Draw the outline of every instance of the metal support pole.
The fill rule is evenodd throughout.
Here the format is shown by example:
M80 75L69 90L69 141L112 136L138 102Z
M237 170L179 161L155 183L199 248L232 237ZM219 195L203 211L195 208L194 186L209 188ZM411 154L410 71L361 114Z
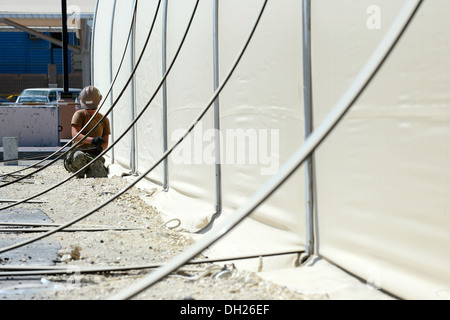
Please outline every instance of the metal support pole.
M168 4L168 0L164 0L163 9L163 24L162 47L162 73L165 74L167 66L167 26ZM162 89L163 111L163 152L165 153L168 149L168 142L167 133L168 129L167 118L167 83L168 82L164 81ZM168 159L166 158L163 162L163 189L167 192L169 187L168 176Z
M82 71L82 87L89 86L92 82L90 77L90 73L91 63L90 55L91 47L91 41L92 37L90 35L91 31L91 27L89 25L89 19L80 19L81 30L80 31L81 43L80 48L81 46L81 52L80 57L81 55Z
M131 172L133 175L136 171L136 152L135 148L136 140L136 125L134 125L131 130L131 151L130 162ZM133 73L134 65L134 55L135 49L134 51L135 39L134 34L135 26L135 16L132 11L132 27L130 37L130 56L131 68L130 72ZM135 96L134 75L130 83L131 93L131 104L130 106L131 116L132 123L135 119ZM132 8L134 8L134 2L137 0L133 0L133 4Z
M220 214L222 210L221 169L221 151L220 128L220 117L219 98L218 96L214 102L214 116L215 138L215 171L216 193L216 214ZM214 13L213 30L214 62L214 91L219 87L219 20L219 0L214 0Z
M62 26L62 31L63 53L63 85L64 91L62 95L63 99L69 92L68 63L68 44L67 19L67 5L66 0L61 0Z
M313 130L313 108L312 85L312 72L311 49L311 0L303 0L303 67L304 97L305 139L307 139ZM306 247L305 253L307 257L315 254L314 219L314 155L312 154L306 159L305 166L305 180L306 188L305 192L306 204Z
M94 62L95 42L95 33L97 17L99 2L99 0L96 0L96 4L95 6L93 19L92 23L91 42L91 62L90 66L91 74L91 83L93 86L95 82L94 71Z
M220 122L220 111L219 96L217 96L214 101L214 122L215 160L215 211L212 216L210 222L205 227L195 233L204 234L211 230L215 220L222 214L222 190L221 167L221 145ZM214 79L214 91L217 91L220 85L219 80L219 0L214 0L213 5L213 57Z
M113 63L112 59L113 43L114 25L114 21L116 6L116 0L114 0L111 19L110 43L109 57L110 59L110 82L112 85L113 79ZM111 144L114 144L114 110L111 110L110 115L110 122L112 134L111 135ZM110 100L111 106L112 106L114 102L113 92L113 88L112 86L110 93ZM114 147L111 150L111 162L114 163L115 159Z

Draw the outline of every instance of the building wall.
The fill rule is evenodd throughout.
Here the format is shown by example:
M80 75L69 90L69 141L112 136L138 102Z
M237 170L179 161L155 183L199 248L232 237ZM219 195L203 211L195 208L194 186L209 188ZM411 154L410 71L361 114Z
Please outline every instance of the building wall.
M6 99L11 95L19 95L24 89L29 88L38 88L42 87L45 88L49 86L49 80L47 74L23 74L19 75L15 74L0 74L0 98ZM82 74L78 72L69 74L69 83L70 87L77 88L82 88ZM63 87L63 76L61 73L57 78L58 87Z
M49 83L48 76L48 65L52 62L51 53L51 44L45 40L32 37L27 33L23 32L0 32L0 98L5 98L11 95L16 95L26 88L35 87L48 87ZM62 48L53 48L53 61L57 67L57 80L58 86L62 86L63 69L62 60ZM69 83L71 87L82 87L81 72L73 73L72 63L73 59L73 54L69 49ZM69 43L74 44L74 35L69 33ZM50 35L48 32L44 34Z
M23 32L0 32L0 74L48 74L48 66L51 62L51 47L50 43L42 39L36 38L31 36L27 33ZM53 58L54 62L57 66L57 73L63 73L62 58L62 48L54 48L53 53ZM70 39L70 43L73 43L74 34L69 34ZM71 61L71 52L69 49L69 61ZM71 73L71 67L68 72ZM44 34L50 35L48 32Z

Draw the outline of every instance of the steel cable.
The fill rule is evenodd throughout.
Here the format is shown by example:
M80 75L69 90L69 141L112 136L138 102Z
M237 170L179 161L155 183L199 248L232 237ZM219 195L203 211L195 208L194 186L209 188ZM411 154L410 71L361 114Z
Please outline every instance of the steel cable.
M90 273L109 272L126 271L146 269L152 269L160 267L164 264L162 263L150 263L152 264L138 265L132 265L111 267L107 266L89 267L67 266L46 266L0 265L0 277L11 276L47 275L66 274L72 274L75 267L79 273ZM241 260L288 255L299 254L301 250L290 250L290 251L263 253L258 253L247 255L234 256L211 258L199 259L191 261L187 264L193 265L200 264L205 264L221 262Z
M147 173L139 178L107 201L101 204L92 210L55 229L35 238L27 240L23 242L0 249L0 253L8 251L25 245L39 240L64 229L91 215L116 199L132 187L143 178L161 162L168 154L162 157ZM123 136L132 128L149 106L169 74L182 48L191 26L199 4L199 0L196 0L196 3L189 21L187 28L175 55L170 65L151 99L148 102L136 119L132 123L129 127L120 137L115 143L118 143ZM98 159L112 147L114 146L112 145L105 150L89 163L74 174L51 188L48 189L29 198L17 202L9 206L1 208L0 211L6 209L35 198L52 190L73 178L74 177L85 168ZM202 116L206 111L206 109L202 114ZM180 143L184 137L178 142ZM211 101L209 105L213 104ZM170 152L174 149L172 148Z
M46 161L49 157L53 157L53 155L48 156L44 155L40 155L42 156L27 157L23 158L12 159L4 160L6 159L0 160L0 163L5 163L21 161L38 160ZM9 173L4 175L0 175L0 178L11 176L24 170L26 170L32 167L32 166L36 166L39 164L38 163L34 163L36 164L31 165L28 167L21 170ZM77 151L92 151L98 149L95 147L89 147L87 148L77 149ZM21 182L19 181L13 181L14 183L17 182ZM31 173L32 176L35 173ZM56 153L59 152L58 150Z
M88 135L80 140L75 144L71 146L67 151L63 150L76 140L84 129L86 129L100 111L107 98L110 94L120 72L125 57L132 32L132 27L136 16L138 0L135 0L134 5L132 18L126 43L124 48L122 57L115 76L102 102L95 112L78 134L76 134L73 138L57 151L38 162L30 166L13 172L0 175L0 178L6 176L24 171L35 167L57 155L58 153L63 152L62 154L47 164L35 171L18 179L2 185L0 187L1 188L11 184L17 182L45 169L54 163L79 145ZM119 96L110 108L111 111L115 106L120 98L123 94L132 78L135 71L134 69L129 80L122 90ZM106 113L97 124L92 129L89 133L96 129L107 116ZM156 8L153 24L156 20L157 14L161 0L159 0L157 10ZM152 32L152 28L148 34L148 40ZM142 50L145 51L145 46ZM134 68L137 69L138 65Z
M311 134L304 143L270 180L265 184L242 206L233 214L200 240L150 275L144 278L116 295L112 296L110 300L120 300L132 298L190 261L196 256L225 235L249 215L274 193L302 165L305 160L326 138L359 98L381 68L415 16L424 0L409 0L404 6L391 27L366 64L355 80L323 121Z
M110 146L90 162L82 168L67 178L61 181L57 184L45 190L26 199L21 200L10 205L6 207L0 208L0 210L8 209L15 206L28 201L46 193L62 185L70 180L75 177L86 168L101 157L118 143L123 136L131 129L135 122L125 131L125 132L121 137ZM150 38L158 13L161 0L159 0L158 4L158 8L155 13L155 15L150 32L149 33L145 44L142 51L139 59L136 65L125 86L118 97L109 110L105 114L102 119L105 119L116 105L121 97L125 91L128 85L131 81L139 65L144 54ZM22 180L27 178L33 174L43 170L44 167L37 170L31 174L25 175L13 181L8 182L1 185L0 184L0 188ZM101 122L100 120L85 136L85 138L96 128ZM56 159L51 163L56 162L60 157ZM95 114L91 117L90 121L94 118ZM83 138L79 143L85 139ZM77 144L73 147L75 147L79 144ZM95 111L98 112L99 110Z

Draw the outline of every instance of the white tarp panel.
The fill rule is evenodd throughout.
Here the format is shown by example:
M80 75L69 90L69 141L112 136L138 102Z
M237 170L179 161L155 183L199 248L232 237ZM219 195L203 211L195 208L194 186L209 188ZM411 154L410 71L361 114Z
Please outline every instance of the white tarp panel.
M154 25L153 30L139 67L136 72L135 81L136 102L135 106L136 110L136 115L142 112L142 111L160 84L162 77L162 45L161 41L162 33L162 9L160 8ZM137 130L138 134L136 142L137 171L142 172L148 170L149 166L157 161L163 152L162 125L162 94L160 90L137 124ZM136 23L135 40L135 56L137 60L142 52L158 6L158 1L154 0L150 1L138 1L138 7ZM154 181L163 181L162 166L160 166L149 174L148 178Z
M288 158L303 142L303 90L301 58L301 3L297 1L269 1L266 10L255 35L233 76L220 97L221 115L221 131L224 136L224 146L223 187L225 207L225 216L240 206L269 179ZM281 252L303 247L305 238L304 187L303 169L279 190L247 220L221 242L214 246L218 253ZM242 0L220 2L219 11L220 74L221 78L227 73L253 26L262 3L256 0L242 2ZM242 140L246 137L246 152L244 156L232 141ZM279 24L280 18L294 11L299 13ZM295 258L287 257L284 263L294 265Z
M450 158L449 100L450 62L447 58L450 52L450 24L446 13L450 8L449 1L439 0L424 4L415 20L382 70L362 97L317 153L320 254L364 279L370 279L397 296L412 298L449 298L450 278L449 232L450 172L448 165ZM313 26L315 111L318 124L354 78L399 11L404 1L322 1L314 2ZM365 13L372 4L381 9L381 29L368 29L365 23L372 16Z
M114 1L106 1L102 3L101 10L97 10L95 17L95 27L93 31L93 41L92 48L93 52L92 57L93 72L92 77L92 84L98 88L102 94L103 98L99 112L105 115L112 105L111 101L114 96L114 92L112 92L107 96L111 81L110 69L111 65L111 24L114 11Z
M294 11L301 12L301 6L296 0L270 4L268 9L278 13L272 18L268 14L261 22L261 26L242 61L220 98L220 112L222 143L222 172L223 216L230 214L267 180L303 141L301 64L298 60L293 67L291 63L301 52L301 20L294 19L287 24L279 24L279 30L273 30L274 19L284 12ZM207 225L215 211L215 178L213 148L213 107L209 111L191 134L169 158L169 192L160 192L155 197L157 206L168 219L179 218L182 222L182 227L190 231L200 230ZM197 12L185 43L167 80L168 136L170 147L194 120L199 112L209 102L214 92L213 53L213 3L200 1ZM279 192L252 217L250 232L248 227L239 228L231 238L241 237L248 247L238 243L241 254L252 253L256 247L259 252L277 252L302 248L304 241L303 233L304 215L304 179L301 171L285 189ZM261 1L254 0L243 3L234 0L221 3L219 9L220 69L219 82L228 73L251 30L261 7ZM137 151L137 167L139 172L146 171L162 154L162 96L160 91L138 124L136 141ZM162 78L162 4L155 28L135 79L136 97L136 114L140 112L154 92ZM170 65L188 24L195 1L173 0L168 4L167 17L167 68ZM135 57L139 57L155 12L157 1L138 2L138 15L136 24ZM129 106L119 104L114 111L114 124L118 113L125 124ZM161 165L148 176L151 181L163 183L163 172ZM115 157L129 157L130 150L116 148ZM221 253L236 251L234 244L231 249L217 247ZM273 241L263 235L269 234L281 240ZM254 73L254 67L262 70L260 76ZM279 51L287 45L294 50ZM281 61L274 58L281 54L285 57ZM103 11L101 0L98 15ZM95 66L95 74L102 72ZM106 89L107 84L97 83ZM236 175L245 180L237 180ZM120 24L115 20L114 25Z
M211 23L213 18L212 2L204 2L199 5L186 41L167 81L168 131L169 146L173 145L186 130L209 100L214 91L213 80L213 48ZM205 115L193 133L170 158L169 165L169 187L185 204L181 207L169 197L165 203L168 210L174 212L186 222L185 228L192 230L198 229L207 224L214 211L214 191L215 186L214 173L214 166L203 155L203 149L211 140L211 135L207 135L213 128L213 115L212 110ZM177 1L169 1L167 21L167 64L171 63L184 34L196 1L175 0ZM191 203L191 199L201 200L199 205ZM193 208L194 214L185 208ZM193 56L192 52L197 52Z
M450 290L447 247L450 243L449 192L450 129L448 123L450 72L450 25L446 17L450 4L445 0L436 0L425 4L383 68L363 96L316 153L317 193L317 234L318 254L372 284L402 298L448 298ZM231 214L270 178L304 141L302 61L302 0L268 1L265 14L242 60L220 97L223 217ZM319 124L352 82L395 18L405 1L369 0L312 1L313 93L315 125ZM183 229L197 231L207 224L215 210L215 177L213 151L213 106L191 134L169 158L169 190L155 193L152 201L167 219L180 218ZM167 81L168 137L170 147L191 123L213 95L213 2L201 1L190 32ZM237 228L211 248L211 255L222 255L289 251L305 245L305 179L302 167L289 181ZM235 60L252 27L262 3L258 0L228 0L219 4L219 83L223 79ZM163 153L162 140L163 99L160 91L137 126L135 146L138 172L145 172ZM140 112L159 84L162 76L162 10L158 16L153 34L135 78L135 113ZM186 28L195 0L170 0L167 13L167 65L171 62ZM106 43L110 36L111 1L101 0L99 4L95 33L95 60L108 60L109 52ZM113 71L116 72L128 31L132 5L125 6L118 0L114 24ZM135 59L139 56L152 21L157 1L139 1L134 40ZM114 130L121 131L130 123L130 90L114 110ZM115 148L115 161L128 169L132 150L131 141L128 137ZM109 87L109 77L96 75L109 73L108 61L99 61L94 67L96 85L103 90ZM296 257L292 256L264 264L264 268L294 267ZM120 90L132 67L127 61L113 92ZM161 164L147 179L163 184L164 174Z
M93 40L94 38L93 48L92 63L94 67L92 76L94 85L99 89L102 94L105 101L102 102L102 106L100 112L105 113L111 107L110 96L106 97L111 82L110 77L110 72L109 72L111 63L110 52L110 44L111 24L114 7L114 1L105 1L102 5L101 10L98 10L95 17L95 28L93 31Z
M130 50L131 42L126 47L132 15L133 2L123 0L121 1L111 1L102 3L102 10L98 10L96 17L96 25L93 36L94 42L93 64L95 67L93 73L93 85L99 89L104 98L100 112L105 114L122 91L132 72L131 59L132 50ZM132 88L130 84L117 102L117 107L110 112L109 117L112 127L112 135L109 141L114 142L128 127L132 120L132 97L131 92ZM114 150L115 160L126 168L130 168L130 161L131 157L130 153L131 133L127 133L116 146ZM116 76L121 60L122 66L114 85L109 95L107 95L111 82ZM113 37L111 37L111 26L113 29L112 33ZM107 153L111 156L112 152Z
M119 66L123 58L123 60L119 75L113 87L112 94L114 99L120 94L130 76L132 69L132 53L131 49L132 38L130 40L124 56L124 50L129 35L133 11L133 1L125 0L116 0L113 28L112 53L112 71L113 79L118 71ZM121 134L126 130L132 121L133 106L132 93L133 84L130 84L121 97L117 105L110 115L110 119L112 126L112 141L116 141ZM114 150L115 161L127 168L131 168L131 132L128 132L120 141L116 146Z

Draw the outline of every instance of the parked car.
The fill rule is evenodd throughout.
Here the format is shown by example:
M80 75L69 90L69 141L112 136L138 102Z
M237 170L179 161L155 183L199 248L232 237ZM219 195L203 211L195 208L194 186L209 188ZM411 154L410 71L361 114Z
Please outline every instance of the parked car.
M17 104L26 103L51 103L56 102L60 99L62 94L64 90L63 88L31 88L23 90L19 96L16 101ZM74 100L78 98L82 90L80 89L70 88L68 93L71 93Z
M14 103L17 98L17 95L9 95L6 99L4 98L0 98L0 105L9 105Z
M19 100L15 102L18 104L26 104L31 103L42 104L46 104L51 102L48 96L40 96L36 95L34 96L24 96L20 98L20 103Z

